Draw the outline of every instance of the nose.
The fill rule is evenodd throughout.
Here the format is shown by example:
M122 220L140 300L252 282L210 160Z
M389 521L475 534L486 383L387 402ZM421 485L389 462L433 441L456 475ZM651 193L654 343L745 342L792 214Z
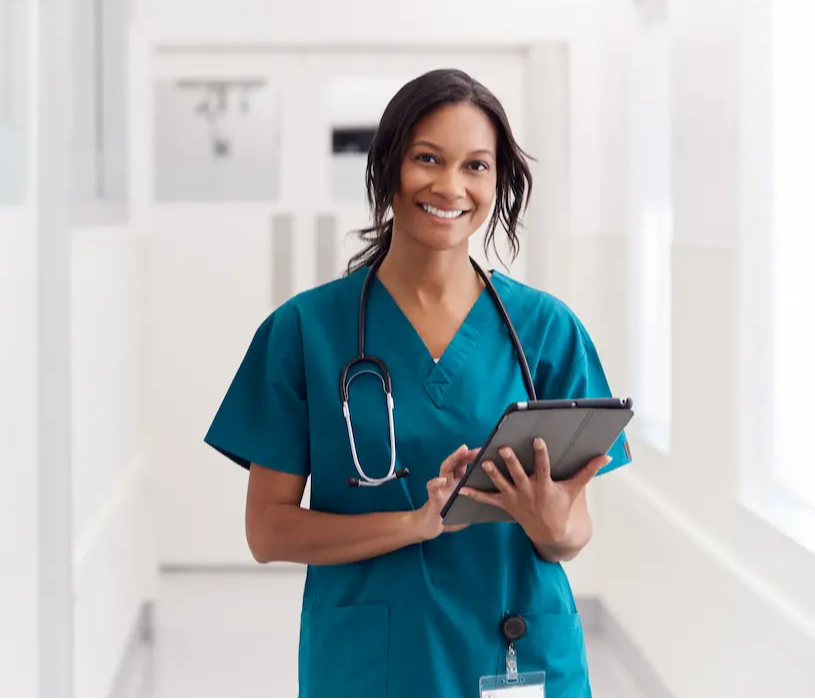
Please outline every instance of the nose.
M437 173L437 175L431 185L431 193L440 198L451 201L464 197L466 193L462 178L456 168L441 168Z

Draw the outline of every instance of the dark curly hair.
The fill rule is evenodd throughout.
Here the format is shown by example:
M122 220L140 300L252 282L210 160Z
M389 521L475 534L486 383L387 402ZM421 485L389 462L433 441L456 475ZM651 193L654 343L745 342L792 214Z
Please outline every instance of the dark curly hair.
M422 118L447 103L469 103L481 109L489 117L497 132L497 170L496 203L485 237L485 253L491 244L498 254L494 241L495 229L500 221L508 236L513 260L517 255L519 247L517 229L521 215L528 205L533 179L526 159L533 159L520 148L514 138L503 107L491 91L461 70L442 69L429 72L409 82L400 89L386 107L368 153L366 175L367 198L374 225L355 232L368 244L348 262L347 274L370 264L388 251L392 239L393 218L385 219L400 185L401 163L409 144L413 128Z

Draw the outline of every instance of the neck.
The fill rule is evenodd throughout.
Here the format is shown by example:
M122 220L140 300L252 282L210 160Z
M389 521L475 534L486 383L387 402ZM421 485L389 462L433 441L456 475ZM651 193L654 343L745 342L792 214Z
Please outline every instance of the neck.
M422 305L437 303L451 296L460 296L464 290L473 290L479 293L483 286L483 282L472 267L466 245L453 250L436 251L400 243L399 238L395 237L387 254L378 271L379 280L394 294Z

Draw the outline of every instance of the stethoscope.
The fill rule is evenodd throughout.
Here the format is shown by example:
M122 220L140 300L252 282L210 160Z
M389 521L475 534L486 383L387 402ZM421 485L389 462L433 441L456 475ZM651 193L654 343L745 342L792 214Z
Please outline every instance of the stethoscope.
M358 355L344 366L341 374L340 387L343 414L345 419L353 461L360 478L349 478L346 483L351 487L365 486L369 487L378 486L392 480L403 478L409 476L409 471L406 467L395 471L396 457L395 433L393 416L394 404L391 378L385 362L381 358L365 355L365 324L366 308L369 291L377 270L385 257L384 253L373 262L366 276L360 296L358 318ZM381 478L371 478L364 471L359 461L357 453L348 400L350 384L354 379L364 374L372 374L380 379L386 396L388 416L391 458L388 474ZM483 281L509 333L519 361L524 381L530 400L536 400L536 394L531 374L521 345L513 325L497 292L488 276L474 260L470 258L471 264ZM349 371L358 364L367 362L377 365L379 372L369 368L358 372L348 379Z

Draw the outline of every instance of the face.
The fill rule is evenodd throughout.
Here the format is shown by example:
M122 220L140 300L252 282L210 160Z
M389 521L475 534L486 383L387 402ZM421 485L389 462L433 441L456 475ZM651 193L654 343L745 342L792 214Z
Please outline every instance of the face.
M418 122L414 128L401 167L400 191L395 194L392 207L394 214L394 235L408 236L415 242L435 250L449 250L466 244L468 239L487 219L495 196L497 177L496 161L497 137L495 129L489 118L480 108L468 103L444 105Z

